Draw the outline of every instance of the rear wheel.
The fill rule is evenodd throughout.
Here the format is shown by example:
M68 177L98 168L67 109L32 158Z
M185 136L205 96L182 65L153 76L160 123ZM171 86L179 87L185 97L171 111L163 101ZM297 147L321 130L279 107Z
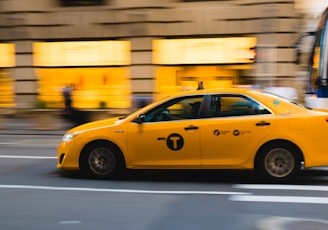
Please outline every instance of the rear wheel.
M116 148L110 144L105 142L98 142L87 145L83 150L80 159L80 167L82 172L89 176L105 179L111 179L116 177L122 172L124 163L123 158L120 151Z
M276 182L281 182L288 181L294 177L299 171L301 167L301 159L299 151L296 147L288 143L272 143L274 144L269 144L263 147L260 151L256 160L255 165L255 169L263 176L271 181Z

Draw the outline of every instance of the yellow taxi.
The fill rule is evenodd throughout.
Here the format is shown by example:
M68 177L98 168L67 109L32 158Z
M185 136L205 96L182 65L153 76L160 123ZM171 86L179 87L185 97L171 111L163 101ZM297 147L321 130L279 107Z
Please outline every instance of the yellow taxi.
M80 170L88 175L100 178L114 178L127 169L254 169L261 175L270 180L279 182L292 179L301 169L328 165L328 113L323 111L315 111L277 96L251 89L231 88L233 89L209 89L181 92L151 104L125 117L110 118L89 123L73 128L66 133L58 147L58 168L69 170Z

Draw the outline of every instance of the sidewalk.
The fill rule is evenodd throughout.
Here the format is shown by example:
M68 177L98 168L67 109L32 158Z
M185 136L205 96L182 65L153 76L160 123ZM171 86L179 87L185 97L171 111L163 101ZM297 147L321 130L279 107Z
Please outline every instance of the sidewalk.
M69 116L63 116L62 112L54 111L42 110L38 110L37 113L32 113L28 111L22 111L10 114L0 113L0 135L63 135L67 131L72 128L80 124L107 118L115 116L120 116L128 114L127 110L118 109L110 111L108 110L103 110L99 109L101 110L75 111Z
M44 129L37 128L30 119L18 118L8 118L5 122L1 127L0 132L0 149L3 147L7 148L14 147L24 148L25 147L48 148L57 148L61 141L62 137L73 125L63 120L63 124L59 124L55 125L60 128L54 130Z
M22 118L7 118L2 124L0 128L0 135L53 135L62 136L67 131L74 126L74 125L65 120L61 119L62 123L56 125L57 129L51 129L36 127L30 119Z

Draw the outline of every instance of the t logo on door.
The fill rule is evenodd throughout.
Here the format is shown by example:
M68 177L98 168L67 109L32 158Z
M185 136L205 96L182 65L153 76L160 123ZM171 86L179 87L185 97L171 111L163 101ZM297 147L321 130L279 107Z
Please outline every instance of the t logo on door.
M180 150L183 147L184 143L183 137L179 134L175 133L171 134L170 134L167 139L166 143L169 149L173 150L174 151Z

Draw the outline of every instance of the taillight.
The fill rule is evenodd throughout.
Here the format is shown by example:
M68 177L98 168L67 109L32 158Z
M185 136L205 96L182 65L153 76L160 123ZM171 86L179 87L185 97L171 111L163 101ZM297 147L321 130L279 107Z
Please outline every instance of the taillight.
M325 121L328 122L328 118L325 118Z

